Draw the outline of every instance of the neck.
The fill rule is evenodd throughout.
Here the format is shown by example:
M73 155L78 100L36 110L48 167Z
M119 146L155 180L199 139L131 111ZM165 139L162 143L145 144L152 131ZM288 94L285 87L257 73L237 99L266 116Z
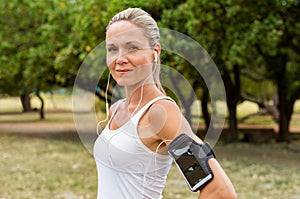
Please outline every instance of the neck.
M156 86L154 82L148 82L150 83L146 83L141 86L134 88L136 89L131 89L127 87L125 87L126 95L125 107L130 114L134 114L137 111L147 103L151 100L159 96L163 96L164 95Z
M126 104L132 104L132 105L140 103L148 98L151 94L151 93L156 91L157 90L158 90L154 82L147 82L142 85L133 87L125 87L126 97Z

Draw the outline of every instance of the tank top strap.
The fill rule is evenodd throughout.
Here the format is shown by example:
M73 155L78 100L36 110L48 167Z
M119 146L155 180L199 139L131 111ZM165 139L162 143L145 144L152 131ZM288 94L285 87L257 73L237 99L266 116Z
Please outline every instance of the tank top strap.
M126 99L121 99L117 101L116 101L113 110L112 108L112 113L110 119L111 120L113 118L117 111L122 102L126 101L124 100Z
M137 125L139 121L142 116L149 108L152 104L160 100L164 99L169 100L174 102L175 101L171 98L167 96L159 96L161 97L157 97L153 99L150 101L139 110L139 111L130 119Z

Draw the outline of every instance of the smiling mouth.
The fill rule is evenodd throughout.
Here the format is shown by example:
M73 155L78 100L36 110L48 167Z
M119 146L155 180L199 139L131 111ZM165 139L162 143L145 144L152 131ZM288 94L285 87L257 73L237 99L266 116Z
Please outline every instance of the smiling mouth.
M121 74L124 74L132 71L132 69L118 69L115 71Z

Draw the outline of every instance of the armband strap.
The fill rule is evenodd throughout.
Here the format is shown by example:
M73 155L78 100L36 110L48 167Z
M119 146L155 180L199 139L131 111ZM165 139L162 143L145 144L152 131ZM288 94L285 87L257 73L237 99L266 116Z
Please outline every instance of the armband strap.
M210 147L209 143L204 143L206 144L202 145L204 151L207 155L208 158L216 158L215 154L211 147Z
M194 155L195 157L198 161L205 172L208 173L212 174L213 177L213 173L208 163L208 160L211 158L215 158L215 155L213 151L208 143L201 143L201 144L194 141L193 141L190 147L190 149Z

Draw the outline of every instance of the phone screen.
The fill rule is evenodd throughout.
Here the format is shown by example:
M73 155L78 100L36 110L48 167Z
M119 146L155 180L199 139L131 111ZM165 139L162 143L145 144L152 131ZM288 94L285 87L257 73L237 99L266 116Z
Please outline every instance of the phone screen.
M199 186L205 183L206 182L200 183L204 178L208 178L208 174L209 175L211 174L206 173L202 168L192 152L189 148L182 148L177 150L175 148L172 152L174 157L176 157L175 161L177 165L180 169L182 173L185 177L189 184L191 188L196 187L194 186ZM210 176L209 177L210 180Z

